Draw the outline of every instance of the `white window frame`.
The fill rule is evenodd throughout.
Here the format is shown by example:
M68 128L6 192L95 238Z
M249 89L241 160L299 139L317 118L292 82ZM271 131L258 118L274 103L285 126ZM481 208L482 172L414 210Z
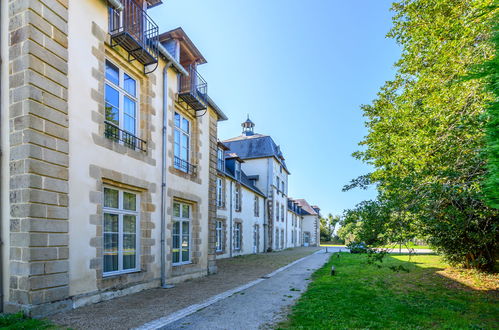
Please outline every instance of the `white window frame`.
M241 212L241 198L242 191L240 186L236 185L234 193L235 197L235 211L237 212Z
M279 230L277 227L275 233L275 237L276 245L275 243L276 249L277 251L279 248L279 242L280 244L279 237Z
M240 222L236 222L234 225L234 250L241 250L241 243L242 237L241 233L242 225Z
M103 207L102 217L103 231L102 236L104 240L104 214L113 214L118 215L118 270L114 271L104 272L104 247L103 250L103 277L113 276L116 275L136 272L140 271L140 248L141 244L140 233L140 196L137 192L118 188L117 187L105 185L104 189L110 189L118 191L118 208L105 207L104 199L102 203ZM136 220L136 230L135 234L136 240L136 244L135 248L136 258L135 262L136 268L123 270L123 215L134 215ZM123 193L126 192L136 195L136 211L128 210L123 209ZM104 190L103 191L103 199L104 197Z
M222 252L223 250L223 222L219 220L217 220L216 223L216 252Z
M279 204L276 200L276 222L280 221L279 220Z
M225 158L224 153L225 153L223 149L222 148L218 148L217 151L217 169L223 172L225 169Z
M174 144L173 148L174 156L174 167L179 170L188 173L189 169L191 154L190 156L191 150L191 139L192 125L191 120L177 111L174 111L173 117L174 129L173 144ZM187 137L186 156L187 160L182 158L182 150L185 146L182 146L182 135ZM175 157L176 157L183 161L187 163L187 168L183 168L182 166L175 164ZM182 123L185 119L188 123L188 131L182 130ZM177 126L175 122L175 117L177 114L180 118L180 126ZM175 141L176 132L178 132L179 138L179 142ZM176 153L178 147L179 152L177 157Z
M235 174L236 180L240 181L241 179L241 163L239 161L235 160Z
M172 216L173 222L179 222L179 241L180 245L179 250L179 262L173 262L173 234L174 236L173 225L172 228L172 253L171 251L172 257L172 265L177 266L187 264L191 264L192 262L192 220L192 205L190 204L177 201L174 201L173 204L180 204L180 217ZM189 253L188 260L182 260L182 238L183 234L182 223L187 221L189 230L189 240L188 238L189 246ZM183 205L188 206L189 210L189 218L183 217Z
M139 127L138 123L140 122L140 92L139 80L134 76L112 61L108 59L104 60L114 66L118 69L119 81L119 86L114 83L106 78L106 74L104 72L105 85L108 85L117 91L119 95L118 116L118 125L111 123L118 127L122 130L136 137L139 137ZM124 103L125 96L131 99L135 104L135 125L133 133L125 130L124 125L124 116L125 118L124 109ZM125 74L135 81L135 96L131 95L124 87L124 76ZM106 103L105 95L104 97L104 103ZM105 86L104 87L104 94L105 92Z
M258 195L255 194L254 197L254 215L255 217L259 217L260 212L259 203L259 199Z
M216 191L216 199L217 207L223 207L223 182L222 178L218 177L217 176L216 183L217 184Z
M281 205L281 221L284 222L285 220L285 212L284 205Z

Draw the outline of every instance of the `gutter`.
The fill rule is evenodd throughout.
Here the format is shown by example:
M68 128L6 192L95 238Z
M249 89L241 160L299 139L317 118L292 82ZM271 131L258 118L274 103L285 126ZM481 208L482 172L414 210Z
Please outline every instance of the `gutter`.
M119 1L121 0L108 0L108 2L114 9L118 11L122 11L123 10L123 6L121 2Z
M162 44L158 42L157 45L159 53L169 62L173 65L178 72L186 76L189 76L189 74L181 64L170 54Z
M163 102L162 106L163 108L162 120L163 118L162 133L162 151L161 174L162 178L161 185L161 288L167 288L169 287L166 282L166 245L165 247L166 239L166 207L165 203L166 193L166 161L167 147L166 143L167 123L167 103L168 99L167 72L169 68L173 63L168 61L163 70Z
M4 312L3 311L4 300L3 285L3 248L2 233L3 225L2 216L4 204L3 206L2 202L3 195L2 190L2 185L5 178L0 175L0 313ZM1 19L4 14L4 1L0 5L0 23L1 21L0 29L0 45L4 46L3 45L4 38L3 29L3 25L6 23ZM4 110L1 104L3 101L2 89L4 84L8 82L0 79L0 117L1 119L1 112ZM2 170L3 160L3 151L1 150L2 142L2 134L0 134L0 173L1 175ZM0 78L3 76L3 59L0 53ZM2 123L0 118L0 132Z

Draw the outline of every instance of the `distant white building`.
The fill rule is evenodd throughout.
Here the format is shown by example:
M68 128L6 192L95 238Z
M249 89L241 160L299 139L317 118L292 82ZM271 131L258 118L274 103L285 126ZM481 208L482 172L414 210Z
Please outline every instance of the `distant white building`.
M295 202L301 207L302 211L303 222L302 227L303 232L302 235L302 240L303 246L320 246L320 220L321 216L319 207L315 206L311 206L305 199L296 199Z

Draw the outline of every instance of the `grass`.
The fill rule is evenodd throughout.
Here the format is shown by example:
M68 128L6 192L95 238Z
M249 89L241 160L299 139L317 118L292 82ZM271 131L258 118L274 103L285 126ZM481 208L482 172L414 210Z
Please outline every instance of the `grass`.
M404 249L410 248L417 249L430 249L432 248L427 245L417 245L411 242L410 242L406 244L402 244L401 248ZM401 246L400 245L396 243L391 243L393 244L388 244L380 247L383 248L397 249Z
M4 330L10 330L39 329L58 329L53 325L45 320L34 319L24 316L21 312L16 314L0 314L0 329Z
M499 279L497 275L487 275L449 268L437 255L422 255L412 256L410 260L408 255L393 255L385 257L381 268L367 264L367 256L342 253L340 259L334 254L328 263L313 274L313 280L308 289L293 308L288 320L280 324L278 328L295 329L419 329L435 328L456 329L483 329L496 328L499 323ZM387 267L402 266L410 272L395 272ZM336 276L330 276L330 269L333 264L336 268Z

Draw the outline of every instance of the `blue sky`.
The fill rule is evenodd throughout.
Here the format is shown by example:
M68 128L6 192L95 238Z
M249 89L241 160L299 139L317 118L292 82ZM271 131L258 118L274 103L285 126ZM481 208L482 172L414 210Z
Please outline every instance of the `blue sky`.
M375 196L374 190L342 192L341 187L353 178L370 171L369 167L351 157L351 153L359 149L358 143L367 133L359 105L370 103L383 83L394 75L393 64L400 55L400 50L393 40L384 38L391 26L390 0L251 0L165 0L164 4L149 11L162 32L181 26L209 62L199 67L200 72L208 82L208 93L228 116L230 120L219 123L219 138L224 139L242 134L240 124L249 115L256 125L255 132L271 135L281 147L292 175L289 179L289 196L296 198L306 198L310 203L319 205L324 213L341 214L344 209L353 207L361 201Z

